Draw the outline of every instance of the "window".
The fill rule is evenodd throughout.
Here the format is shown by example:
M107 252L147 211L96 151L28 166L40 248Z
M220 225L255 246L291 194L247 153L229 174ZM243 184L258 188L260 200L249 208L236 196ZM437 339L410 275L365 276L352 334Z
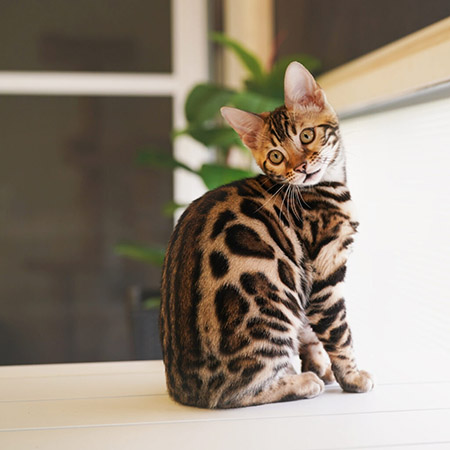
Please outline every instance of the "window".
M40 2L7 2L2 7L0 38L0 116L3 125L0 140L0 214L2 232L0 238L0 364L38 363L130 359L131 355L124 304L127 289L132 282L154 290L159 288L159 270L121 259L114 254L113 246L122 238L165 245L170 235L173 221L157 213L174 195L172 174L138 167L134 162L138 150L146 146L158 147L167 152L172 151L170 131L183 126L183 104L186 93L194 83L207 78L207 0L144 1L140 0L103 2L44 0ZM180 144L196 151L193 143L177 143L173 151L180 152Z

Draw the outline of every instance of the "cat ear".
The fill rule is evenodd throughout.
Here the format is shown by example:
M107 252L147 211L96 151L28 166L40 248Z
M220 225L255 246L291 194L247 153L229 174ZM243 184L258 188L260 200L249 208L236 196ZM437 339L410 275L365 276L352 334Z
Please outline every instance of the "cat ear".
M324 92L318 85L308 70L301 64L297 62L291 62L286 70L284 82L285 100L286 108L293 109L297 106L305 105L313 103L321 108L325 107L326 99Z
M257 145L257 139L262 130L264 123L263 119L256 114L240 110L236 108L228 107L222 107L220 111L223 117L238 134L245 145L250 148L255 148Z

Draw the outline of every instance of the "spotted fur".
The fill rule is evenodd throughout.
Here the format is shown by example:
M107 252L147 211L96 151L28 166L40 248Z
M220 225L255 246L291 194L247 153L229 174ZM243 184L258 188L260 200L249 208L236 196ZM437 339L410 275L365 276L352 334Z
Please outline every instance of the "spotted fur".
M370 375L357 369L342 291L348 253L357 225L352 215L351 196L346 185L345 164L336 115L309 73L300 65L290 65L285 78L286 105L272 112L256 116L236 110L225 110L224 115L253 153L265 175L239 181L213 190L191 204L180 219L170 240L163 270L160 327L168 390L173 399L183 404L208 408L230 408L314 397L323 391L325 382L332 382L335 378L345 391L366 392L374 386ZM303 144L299 137L304 128L314 129L315 137L311 143ZM283 153L283 162L273 165L268 155L275 149ZM296 357L301 357L302 372L297 374L291 360Z

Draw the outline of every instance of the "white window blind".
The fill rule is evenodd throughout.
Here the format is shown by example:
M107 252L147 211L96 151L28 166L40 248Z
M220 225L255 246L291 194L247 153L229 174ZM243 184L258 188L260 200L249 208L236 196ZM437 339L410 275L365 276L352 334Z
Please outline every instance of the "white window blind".
M373 370L381 382L407 381L416 382L444 380L450 368L450 125L450 97L448 89L440 98L411 105L342 120L341 126L348 159L348 175L358 217L361 224L349 265L347 280L347 298L350 318L361 367Z

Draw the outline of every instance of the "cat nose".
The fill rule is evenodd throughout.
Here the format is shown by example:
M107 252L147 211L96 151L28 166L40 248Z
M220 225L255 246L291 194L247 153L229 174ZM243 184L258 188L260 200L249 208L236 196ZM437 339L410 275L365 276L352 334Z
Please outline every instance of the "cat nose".
M306 173L307 163L305 162L303 163L294 169L295 172L304 173Z

